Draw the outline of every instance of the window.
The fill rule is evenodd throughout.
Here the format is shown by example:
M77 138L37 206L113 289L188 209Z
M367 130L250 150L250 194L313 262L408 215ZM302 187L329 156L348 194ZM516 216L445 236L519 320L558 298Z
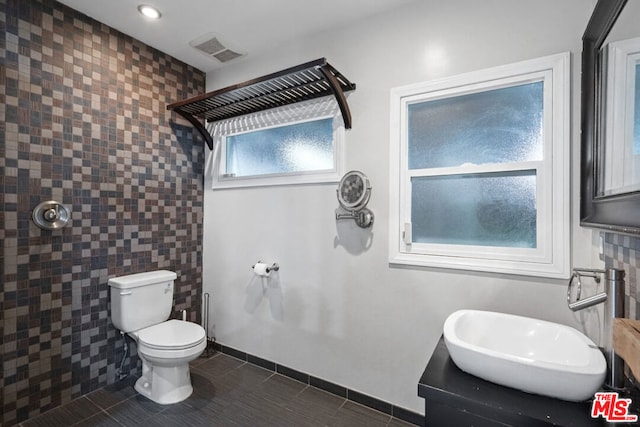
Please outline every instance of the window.
M208 128L214 139L214 150L213 189L220 188L330 182L338 182L343 172L343 150L344 126L335 100L324 99L319 101L305 102L213 123Z
M394 263L561 278L569 277L569 57L567 53L471 73L442 80L397 88L391 91L390 262Z

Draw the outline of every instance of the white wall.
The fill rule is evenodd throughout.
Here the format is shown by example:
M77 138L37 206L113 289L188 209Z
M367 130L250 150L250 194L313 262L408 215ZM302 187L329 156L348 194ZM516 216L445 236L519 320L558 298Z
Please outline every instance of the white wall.
M374 188L369 206L376 216L372 230L360 230L352 221L335 223L334 212L338 205L335 194L336 185L324 185L205 191L204 291L211 293L211 329L219 342L421 413L424 407L417 395L417 382L441 334L443 322L450 313L460 308L478 308L531 316L577 326L584 315L574 316L566 306L566 281L424 268L397 267L388 265L389 167L389 89L398 86L566 51L572 51L572 257L574 266L601 267L597 251L597 234L578 227L579 178L579 68L582 33L596 1L572 0L483 0L422 1L306 40L294 40L272 52L250 52L247 59L207 75L207 90L213 90L324 56L358 87L348 98L353 117L353 129L347 132L347 170L358 169L368 175ZM278 262L282 269L271 280L283 290L284 320L273 319L267 299L252 313L245 311L248 285L254 280L250 268L255 261Z

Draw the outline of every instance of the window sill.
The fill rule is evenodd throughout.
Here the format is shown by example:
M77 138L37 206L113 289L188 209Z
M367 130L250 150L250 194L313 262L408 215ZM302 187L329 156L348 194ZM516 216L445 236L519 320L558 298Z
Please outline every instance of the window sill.
M570 270L568 261L560 262L556 264L527 262L523 261L512 261L470 258L404 253L398 252L394 254L390 254L389 263L393 265L401 265L421 267L427 267L459 270L492 273L550 278L557 279L567 279L570 274Z

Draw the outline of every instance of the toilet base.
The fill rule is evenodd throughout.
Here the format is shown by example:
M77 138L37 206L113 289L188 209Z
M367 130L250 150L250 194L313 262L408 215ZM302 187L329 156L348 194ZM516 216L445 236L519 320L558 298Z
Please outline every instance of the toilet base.
M138 339L139 332L128 333L136 342L138 355L142 363L142 375L137 381L134 387L137 392L155 402L164 405L178 403L188 398L193 391L189 369L189 363L197 358L204 350L207 344L204 330L199 325L191 324L201 331L202 338L191 347L185 348L179 348L166 347L161 349L146 344ZM186 324L188 322L169 320L165 324L173 322L175 327L175 322Z
M150 367L143 365L143 375L136 382L134 387L137 392L157 403L164 405L172 404L180 402L188 398L193 393L189 370L189 364L171 367L157 366Z

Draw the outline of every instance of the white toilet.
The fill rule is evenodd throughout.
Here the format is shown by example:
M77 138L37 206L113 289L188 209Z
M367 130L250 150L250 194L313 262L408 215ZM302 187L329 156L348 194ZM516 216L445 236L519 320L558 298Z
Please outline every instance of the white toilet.
M114 326L119 330L126 333L136 341L138 353L142 362L142 375L135 384L135 388L139 393L160 404L170 404L182 401L189 397L193 391L189 370L189 362L197 358L206 348L206 335L204 330L199 324L178 320L167 320L170 315L173 302L174 281L177 277L175 272L160 270L112 278L108 281L111 291L111 316Z

